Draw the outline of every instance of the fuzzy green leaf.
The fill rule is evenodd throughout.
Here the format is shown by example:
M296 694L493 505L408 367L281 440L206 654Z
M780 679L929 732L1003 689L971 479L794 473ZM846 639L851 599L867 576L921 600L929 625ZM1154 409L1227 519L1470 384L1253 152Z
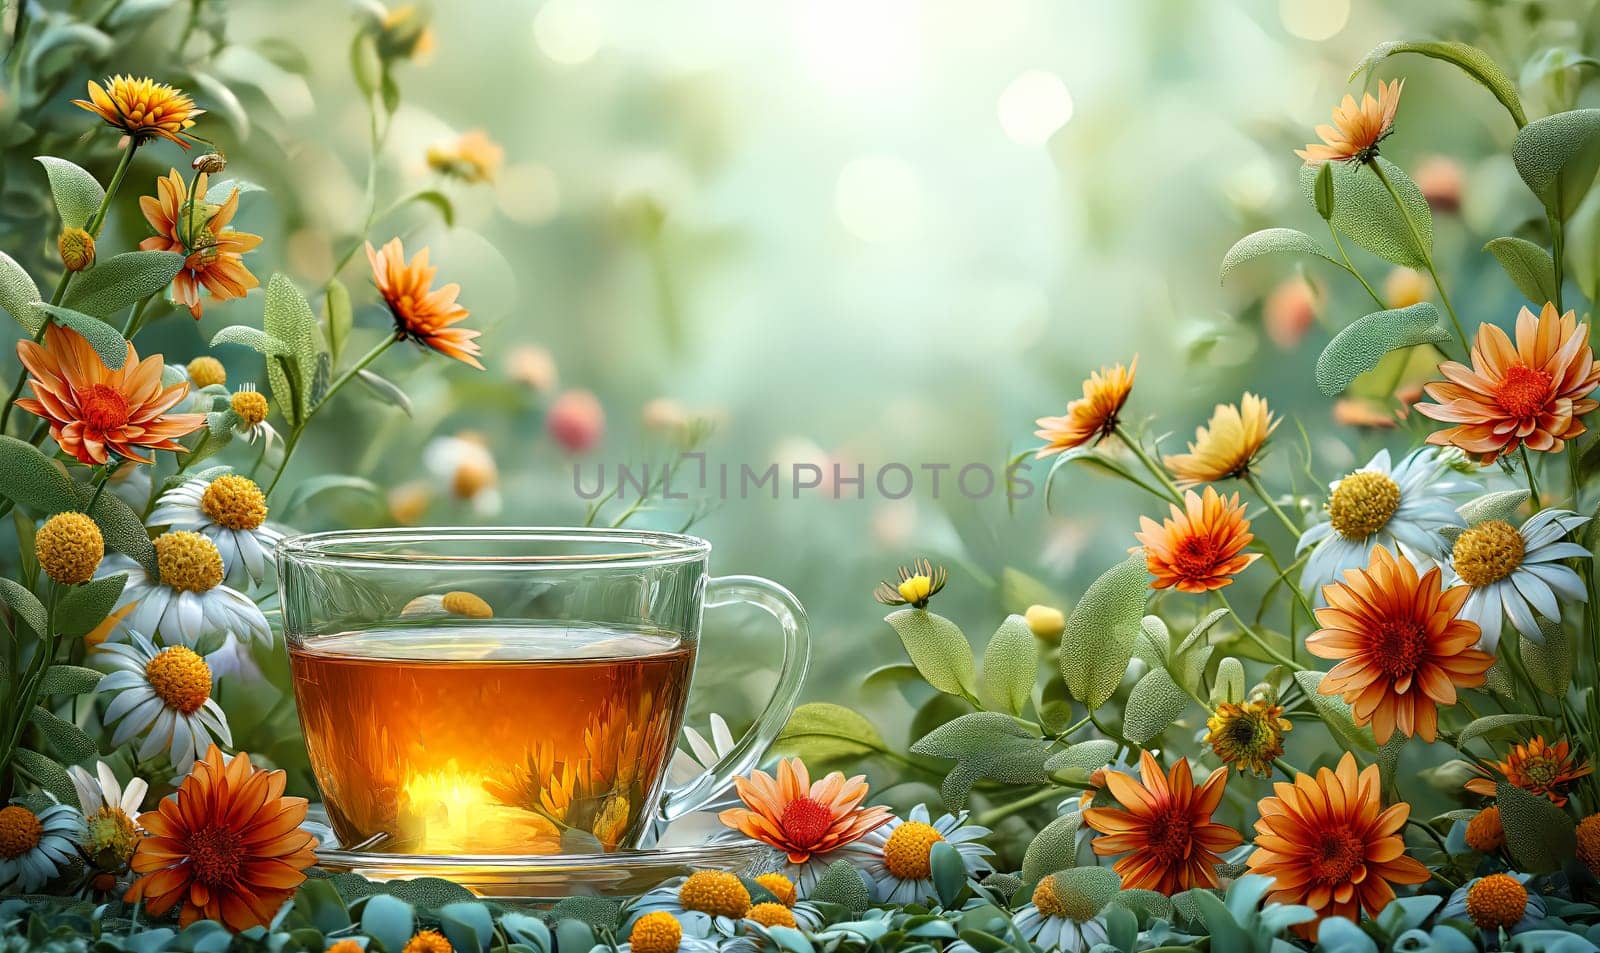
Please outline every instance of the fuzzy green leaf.
M60 634L74 638L80 637L91 631L106 618L114 606L124 587L127 578L125 573L92 579L83 584L69 588L59 603L55 617L55 624Z
M34 157L44 166L57 210L63 228L84 228L105 198L105 191L92 174L70 161L52 156L43 155Z
M95 742L78 726L63 719L41 706L35 706L30 712L29 721L64 763L76 764L87 760L99 753Z
M0 304L29 334L37 333L43 322L43 316L32 306L41 300L40 293L31 276L10 256L0 251Z
M1038 673L1038 652L1035 639L1024 618L1019 615L1009 615L992 636L985 650L982 673L982 696L989 707L1015 715L1021 714L1031 697Z
M1339 696L1321 694L1318 689L1326 673L1310 670L1301 670L1294 675L1296 681L1309 699L1326 725L1345 750L1360 749L1371 753L1378 749L1371 731L1356 726L1350 706Z
M1223 702L1242 703L1245 696L1245 673L1241 662L1232 656L1221 660L1218 666L1216 679L1211 692L1211 700L1214 705Z
M1326 221L1331 220L1335 207L1335 195L1332 176L1332 163L1323 163L1314 180L1313 193L1314 205L1319 216Z
M815 901L835 904L853 913L861 913L871 904L871 894L861 874L846 860L838 860L827 867L820 876L808 899Z
M33 305L39 311L49 315L59 324L70 328L82 335L109 369L120 369L127 360L130 345L117 329L94 317L69 308L43 303Z
M1024 889L1031 890L1040 880L1052 873L1072 867L1076 861L1077 848L1076 842L1081 823L1079 814L1072 814L1057 817L1038 832L1026 848L1020 873Z
M1420 302L1405 308L1380 311L1363 316L1341 330L1325 348L1318 359L1315 371L1316 384L1325 396L1333 397L1341 393L1360 375L1376 368L1384 356L1395 350L1426 344L1445 343L1451 336L1441 324L1438 309L1430 302Z
M1554 301L1557 296L1553 258L1544 248L1524 239L1513 237L1499 237L1491 240L1484 246L1497 260L1516 286L1535 308L1541 308L1545 303Z
M1452 64L1490 91L1505 108L1519 128L1528 122L1515 85L1489 54L1478 48L1462 42L1428 40L1386 42L1369 51L1351 74L1351 81L1374 68L1378 63L1391 56L1407 53L1420 54Z
M1508 713L1483 716L1472 721L1463 728L1458 739L1458 745L1464 745L1479 738L1513 737L1540 726L1549 724L1549 719L1538 715L1518 713Z
M412 905L395 896L379 893L362 900L359 911L361 932L379 942L385 950L391 952L401 950L412 935L415 917Z
M1555 698L1564 697L1571 683L1573 672L1573 654L1571 638L1559 620L1540 619L1540 626L1544 639L1542 644L1519 634L1519 650L1528 678L1536 688Z
M1052 873L1058 895L1083 899L1087 909L1101 910L1116 896L1121 887L1121 878L1113 869L1103 866L1087 866L1059 870Z
M287 344L256 328L244 325L231 325L221 329L210 339L209 346L214 348L222 344L236 344L246 346L265 356L287 355L291 351Z
M1530 492L1524 488L1487 493L1463 504L1456 509L1468 526L1496 520L1515 524L1519 512L1530 498Z
M929 857L931 879L941 905L947 909L957 909L957 902L967 882L967 875L964 861L955 846L944 840L933 844Z
M78 509L81 505L76 487L61 466L31 444L9 436L0 436L0 494L41 516L49 516L62 511Z
M824 761L886 751L888 747L873 724L858 712L840 705L828 703L807 703L796 709L774 743L774 747L809 760Z
M926 681L937 690L954 695L972 695L975 691L975 665L969 643L959 627L949 620L923 609L903 608L889 614L886 619L899 635L911 660Z
M1164 669L1154 668L1145 674L1135 685L1129 696L1124 717L1123 734L1128 740L1141 745L1161 734L1180 716L1191 700Z
M1050 756L1045 763L1046 770L1052 774L1066 772L1071 775L1086 777L1096 770L1107 765L1115 756L1118 748L1117 742L1107 739L1086 739Z
M357 374L357 378L367 390L382 401L401 410L409 417L413 416L413 405L408 395L397 385L378 374L367 369L361 369Z
M1330 222L1340 232L1365 249L1390 263L1424 269L1432 245L1433 227L1431 210L1415 183L1396 165L1380 157L1377 161L1403 202L1422 242L1421 248L1393 198L1373 171L1359 164L1331 163L1300 167L1300 186L1306 201L1314 206L1316 183L1320 168L1328 168L1338 200Z
M96 318L103 318L167 288L183 266L184 256L175 252L142 250L125 252L97 262L90 270L81 273L74 279L62 301L62 306Z
M599 897L578 896L566 898L552 909L552 914L558 919L575 919L580 920L593 929L615 929L621 918L621 908L618 902Z
M49 627L46 609L34 593L11 579L0 576L0 598L32 632L36 636L42 637L48 634Z
M382 499L382 490L369 480L363 478L342 474L321 474L299 483L282 510L284 514L294 513L314 499L325 493L333 491L352 491L376 499Z
M13 754L13 764L22 771L43 790L55 796L62 804L77 804L76 790L63 766L54 760L36 751L19 747Z
M1574 855L1576 843L1575 823L1569 814L1552 804L1546 797L1529 792L1502 781L1497 786L1497 802L1506 839L1506 848L1518 870L1529 873L1549 873L1559 869L1565 861Z
M309 304L304 296L288 277L276 272L268 282L262 331L288 346L288 354L267 362L269 380L274 401L292 425L302 419L310 406L310 389L315 377L318 351L317 324ZM284 360L292 362L297 377L292 386L284 366Z
M1219 280L1225 282L1236 269L1246 263L1271 254L1286 253L1312 255L1343 266L1312 237L1296 229L1279 227L1259 230L1243 237L1232 246L1224 256L1220 269Z
M1550 214L1564 220L1571 216L1588 192L1600 167L1600 109L1589 108L1559 113L1530 122L1519 131L1512 148L1512 156L1519 174Z
M100 527L107 548L129 556L139 563L155 578L159 574L155 550L141 518L116 493L102 492L88 513ZM80 507L84 507L93 496L93 487L83 486Z
M1097 709L1109 699L1124 676L1140 630L1147 598L1148 573L1144 556L1137 553L1107 571L1091 584L1067 620L1059 655L1061 674L1073 696L1091 710Z
M957 761L941 787L942 796L951 807L963 806L974 782L987 778L1010 784L1038 784L1046 779L1044 765L1051 742L1036 735L1009 716L994 712L973 712L961 716L935 729L911 746L911 752L920 755Z
M337 364L347 341L353 324L353 313L348 288L336 278L330 280L325 290L324 310L325 332L332 361Z
M96 670L68 664L56 664L47 669L41 680L40 691L44 696L57 695L80 695L92 691L104 674Z

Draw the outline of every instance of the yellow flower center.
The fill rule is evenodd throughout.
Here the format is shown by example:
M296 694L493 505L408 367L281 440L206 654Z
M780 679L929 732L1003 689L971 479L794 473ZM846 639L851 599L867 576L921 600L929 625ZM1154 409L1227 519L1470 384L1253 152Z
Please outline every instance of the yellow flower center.
M910 577L901 582L897 587L900 595L906 602L914 604L924 602L930 597L932 589L932 583L929 576L918 574Z
M1387 524L1399 507L1401 496L1399 485L1387 474L1371 471L1359 471L1342 479L1334 490L1327 505L1334 530L1347 540L1363 540L1380 530Z
M441 599L441 608L451 614L478 619L489 619L493 617L493 610L487 602L476 594L466 591L452 591L444 594Z
M721 871L697 871L689 876L679 889L678 893L680 905L686 910L692 910L733 919L742 919L751 907L749 892L734 874Z
M103 537L96 523L85 514L76 512L63 512L52 517L42 525L36 535L35 543L36 555L41 568L50 579L64 585L73 585L84 582L92 577L104 554Z
M633 953L675 953L681 943L682 929L676 918L668 911L655 911L643 915L636 920L630 931L628 940Z
M747 918L767 927L783 926L793 928L797 925L794 915L788 907L780 903L767 902L754 905L746 914Z
M783 905L792 907L797 899L797 890L793 882L787 877L780 873L767 873L756 877L755 881L769 892Z
M241 390L233 395L230 402L232 410L240 417L247 427L253 427L261 423L268 414L269 406L267 398L256 390Z
M205 660L186 646L172 646L161 651L145 665L145 675L153 690L167 708L186 714L191 714L203 706L210 696L212 680L211 672Z
M0 858L15 859L38 847L42 836L42 826L37 815L27 808L19 805L9 805L0 810Z
M402 953L454 953L454 948L443 934L433 930L422 930L411 937L402 948Z
M226 383L226 371L219 359L206 355L195 358L188 363L187 369L189 376L195 387L199 388Z
M1504 521L1492 520L1474 526L1464 531L1458 539L1453 549L1453 564L1456 572L1471 587L1483 587L1506 578L1521 565L1526 552L1525 541L1516 529Z
M133 820L120 807L106 806L87 818L85 830L81 843L85 853L100 867L108 869L120 869L126 865L132 856L139 839Z
M214 479L203 493L200 503L201 510L211 521L232 530L253 530L259 528L265 520L268 510L263 492L251 479L235 474L225 474Z
M1489 930L1512 927L1522 920L1527 908L1528 895L1525 887L1513 877L1505 874L1491 874L1478 880L1467 891L1466 904L1468 915L1480 929Z
M1032 894L1032 901L1038 911L1048 917L1066 918L1081 922L1092 919L1099 911L1090 900L1079 891L1061 883L1053 874L1042 879Z
M154 540L161 582L175 589L190 592L207 592L222 582L224 571L220 554L213 542L199 533L188 531L170 531Z
M896 827L890 835L883 848L885 866L892 875L903 880L924 880L930 876L931 868L930 860L932 847L945 839L932 825L916 821L907 821Z

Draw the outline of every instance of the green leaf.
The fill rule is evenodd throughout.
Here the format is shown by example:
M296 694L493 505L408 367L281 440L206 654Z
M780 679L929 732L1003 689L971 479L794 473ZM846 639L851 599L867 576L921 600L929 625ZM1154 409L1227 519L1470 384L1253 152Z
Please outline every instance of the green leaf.
M1310 670L1303 670L1295 673L1294 678L1302 690L1310 700L1325 724L1344 750L1359 749L1370 752L1377 752L1377 744L1371 732L1356 726L1350 706L1340 696L1321 694L1318 689L1326 673Z
M1522 127L1528 122L1515 84L1486 52L1461 41L1400 41L1383 43L1371 50L1350 75L1350 81L1374 68L1378 63L1391 56L1408 53L1420 54L1452 64L1490 91L1506 109L1518 127Z
M1089 866L1058 870L1051 874L1057 894L1065 898L1070 898L1075 906L1080 905L1086 909L1100 910L1116 896L1121 887L1121 878L1111 867Z
M231 128L237 138L241 139L247 138L250 130L249 113L237 95L220 79L208 73L195 71L190 74L195 87L204 96L208 112L223 118Z
M439 213L446 227L453 227L455 219L454 206L450 198L442 192L435 190L425 190L413 194L407 197L404 202L414 202L433 206Z
M360 914L361 932L379 942L387 953L396 953L402 949L413 934L414 910L410 904L396 897L385 894L376 894L361 901Z
M1031 698L1038 671L1038 651L1035 639L1024 618L1014 614L1008 616L992 636L985 650L982 673L982 696L989 707L1015 715L1021 714Z
M246 346L265 356L287 355L291 352L288 344L256 328L244 325L232 325L220 329L210 340L209 346L213 348L223 344L236 344Z
M1555 698L1564 697L1571 683L1573 672L1573 655L1571 638L1559 620L1539 619L1544 640L1542 644L1519 634L1519 650L1528 679L1536 688Z
M975 665L970 646L964 634L952 621L926 610L907 607L890 613L885 619L897 632L911 660L926 681L937 690L953 695L966 696L975 693Z
M1465 503L1457 508L1458 513L1469 527L1485 522L1496 521L1515 523L1519 512L1532 496L1527 489L1515 489L1488 493Z
M362 368L357 374L357 379L373 394L383 401L402 410L408 417L413 416L413 408L410 399L400 387L372 371Z
M107 367L114 370L122 367L128 358L129 343L118 330L92 316L67 308L46 303L38 303L33 306L39 311L49 315L59 324L68 327L82 335Z
M1562 220L1569 218L1588 192L1600 167L1600 110L1591 108L1559 113L1533 121L1519 130L1512 148L1512 156L1519 174L1550 214Z
M1253 232L1236 242L1225 255L1222 261L1219 278L1223 283L1241 265L1267 255L1282 253L1306 254L1319 257L1344 267L1315 240L1305 233L1292 228L1274 227Z
M123 499L112 492L101 493L88 513L100 527L106 546L110 549L127 555L142 565L153 578L158 578L159 571L155 551L142 520ZM93 494L93 487L84 486L80 506L86 505Z
M31 334L37 333L42 324L43 318L33 305L41 300L41 293L28 273L10 256L0 251L0 305L21 325Z
M954 909L967 882L966 867L961 855L954 845L942 840L933 844L929 855L930 877L941 905L947 909Z
M1050 587L1036 578L1009 565L1001 571L998 589L998 599L1001 609L1009 614L1024 614L1030 606L1039 605L1054 607L1064 606L1066 601Z
M94 629L110 613L123 590L127 578L125 573L88 580L83 584L69 588L58 605L54 620L60 634L74 638L81 637Z
M324 302L324 312L325 332L332 362L337 365L353 324L353 314L349 292L346 286L336 278L332 278L326 288Z
M63 762L67 764L80 764L99 753L95 742L78 726L59 717L45 708L37 705L30 711L29 721Z
M1046 770L1052 774L1065 772L1070 776L1088 777L1094 771L1107 765L1116 755L1118 743L1108 739L1086 739L1050 756L1045 763Z
M846 860L838 860L829 865L820 876L808 899L819 902L834 904L854 914L862 912L871 904L871 893L861 873Z
M808 759L823 761L887 751L888 747L873 724L858 712L840 705L828 703L807 703L795 709L773 746Z
M1124 719L1123 734L1129 741L1142 745L1164 732L1189 704L1191 699L1173 680L1164 668L1153 668L1136 683L1128 698Z
M350 55L352 74L360 90L369 98L378 93L382 80L383 68L375 37L368 31L358 31L352 44Z
M1450 333L1441 325L1439 312L1431 302L1421 302L1405 308L1380 311L1365 315L1342 329L1324 349L1318 359L1315 372L1317 386L1325 396L1332 397L1342 393L1356 377L1377 367L1384 356L1392 351L1424 344L1439 344L1450 340Z
M264 333L288 345L288 354L268 362L268 375L274 401L292 426L302 420L309 407L309 391L315 377L318 351L317 326L309 302L289 278L281 273L274 273L268 284L263 324ZM284 365L284 361L291 362L296 370L297 378L292 389Z
M323 474L307 479L296 486L282 512L287 514L296 512L314 498L331 491L353 491L375 499L382 499L382 490L371 481L363 478L341 474Z
M1077 835L1081 825L1080 814L1070 814L1057 817L1038 832L1026 848L1020 874L1024 889L1031 890L1040 880L1052 873L1075 866L1077 850Z
M1067 620L1060 651L1061 674L1073 696L1092 711L1104 704L1113 694L1124 675L1140 630L1147 598L1148 575L1144 555L1135 554L1108 570L1091 584Z
M184 256L175 252L142 250L126 252L98 261L90 270L77 274L61 303L64 307L98 318L103 318L167 288L183 266Z
M36 636L42 637L48 634L49 628L46 609L34 594L20 584L8 578L0 576L0 598L32 632Z
M36 751L25 748L18 748L13 755L13 764L24 772L36 784L45 791L55 796L59 802L66 804L77 804L76 790L63 766L54 760Z
M1483 248L1494 255L1508 276L1527 299L1537 308L1557 298L1553 258L1545 249L1527 240L1514 237L1501 237L1490 240Z
M1211 700L1214 705L1223 702L1242 703L1246 695L1245 680L1245 672L1242 664L1237 658L1229 657L1221 660L1218 666L1216 680L1211 693Z
M1421 248L1395 201L1373 171L1360 164L1330 163L1300 167L1300 186L1306 201L1314 205L1316 181L1322 167L1330 168L1329 175L1339 198L1330 223L1357 244L1390 263L1416 268L1426 268L1427 254L1431 249L1433 229L1431 210L1415 183L1396 165L1380 157L1377 161L1401 198L1422 240Z
M453 949L462 953L472 953L476 951L487 951L495 938L493 918L484 903L467 901L449 904L436 911L441 927Z
M47 669L40 682L40 693L46 696L57 695L80 695L92 691L104 674L96 670L80 666L65 664L56 664Z
M1331 220L1335 207L1335 196L1332 177L1332 163L1321 163L1314 181L1313 195L1314 199L1314 204L1319 216L1326 221Z
M914 754L957 761L940 789L947 804L954 808L964 805L971 787L977 780L986 778L1009 784L1035 784L1043 782L1047 776L1044 767L1051 741L1040 737L1009 716L994 712L973 712L959 717L937 728L911 746Z
M1568 813L1552 804L1546 797L1532 793L1502 781L1497 786L1497 802L1506 839L1506 848L1518 871L1537 874L1555 872L1574 854L1576 845L1575 823Z
M58 213L63 228L84 228L105 198L105 191L93 175L74 163L53 156L41 155L34 158L44 166Z
M16 438L0 435L0 493L41 516L49 516L62 511L78 509L81 505L76 487L63 468L36 447Z
M1479 738L1510 738L1550 723L1548 718L1532 714L1514 713L1482 716L1467 724L1461 731L1458 741L1459 745L1464 745Z

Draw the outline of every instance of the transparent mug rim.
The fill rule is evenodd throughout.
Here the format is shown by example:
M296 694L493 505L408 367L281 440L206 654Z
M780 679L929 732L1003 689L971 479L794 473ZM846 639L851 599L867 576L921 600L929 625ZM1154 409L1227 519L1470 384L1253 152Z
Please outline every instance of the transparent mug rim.
M278 547L279 560L326 567L369 568L512 569L516 570L613 568L640 569L704 561L712 548L708 540L685 534L658 531L586 527L395 527L315 532L287 537ZM397 552L393 547L448 543L456 545L477 541L487 544L523 541L544 543L565 542L587 546L615 544L617 551L530 554Z

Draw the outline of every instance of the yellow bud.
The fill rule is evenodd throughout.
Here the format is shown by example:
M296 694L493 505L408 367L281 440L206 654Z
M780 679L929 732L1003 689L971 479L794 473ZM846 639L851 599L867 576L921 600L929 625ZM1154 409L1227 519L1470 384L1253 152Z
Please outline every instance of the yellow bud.
M932 582L928 576L919 574L910 577L901 582L897 588L901 598L913 605L924 602L930 597L932 590Z
M58 239L58 248L62 262L68 271L76 272L85 270L93 265L95 260L95 240L84 228L67 228L62 231Z
M76 585L92 578L102 559L104 552L103 537L96 523L84 513L70 511L55 514L40 527L35 537L36 557L45 574L54 581L63 585Z
M226 371L221 362L217 359L208 355L202 355L191 360L186 366L191 382L198 388L202 388L216 384L226 384Z
M1052 643L1059 642L1065 626L1065 617L1059 609L1039 604L1035 604L1028 607L1024 615L1028 627L1037 638Z

